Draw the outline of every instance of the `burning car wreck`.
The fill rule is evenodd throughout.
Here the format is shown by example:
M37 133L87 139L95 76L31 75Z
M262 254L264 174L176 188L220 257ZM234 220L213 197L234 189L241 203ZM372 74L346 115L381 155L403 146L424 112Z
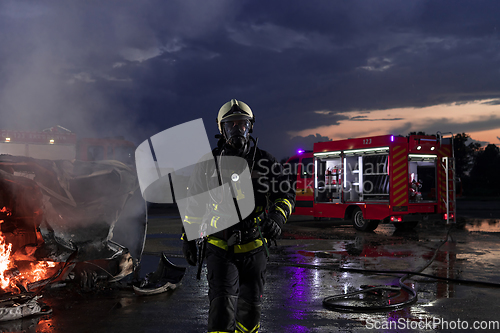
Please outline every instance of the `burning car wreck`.
M0 321L20 318L29 315L48 312L47 308L37 304L40 290L51 284L75 282L82 288L90 289L97 283L113 283L133 274L139 265L144 245L146 230L145 205L139 193L136 171L118 161L89 162L74 160L44 160L18 156L0 155ZM148 275L166 284L168 280L172 287L182 279L185 268L174 266L162 255L157 273ZM134 289L141 290L145 283L136 279ZM168 269L174 272L174 279L165 279ZM13 299L24 301L11 305ZM31 293L32 297L19 297Z

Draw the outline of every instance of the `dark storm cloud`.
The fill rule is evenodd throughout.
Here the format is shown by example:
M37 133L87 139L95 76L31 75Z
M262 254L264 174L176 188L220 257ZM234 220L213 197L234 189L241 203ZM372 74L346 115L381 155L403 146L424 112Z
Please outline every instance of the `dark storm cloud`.
M368 119L368 117L366 116L357 116L349 118L350 121L393 121L402 120L405 118L386 118Z
M288 132L335 124L344 119L342 112L425 106L443 103L455 103L500 97L498 25L498 4L494 1L313 1L179 1L103 2L92 1L72 2L61 1L5 1L0 4L0 74L0 109L3 128L43 128L57 123L78 132L133 135L139 141L167 128L202 116L210 138L216 133L215 118L219 107L232 97L249 103L256 115L255 135L261 137L263 146L280 157L287 149Z
M392 129L391 133L395 134L406 135L410 132L414 131L417 132L421 131L430 134L434 134L439 131L441 132L464 133L470 134L471 132L484 131L496 129L500 129L500 117L496 116L492 116L488 117L482 117L475 121L466 123L454 121L448 118L436 119L430 119L416 126L411 123L406 123L402 126Z
M276 158L280 161L284 159L287 159L296 154L298 154L298 150L313 150L314 143L318 142L331 141L331 139L325 136L321 136L319 133L314 135L309 135L305 137L301 136L295 136L290 139L285 140L281 140L277 142L270 140L265 141L265 138L261 138L265 143L262 148L265 150L272 151Z
M495 100L484 102L481 104L492 105L500 105L500 99L495 99Z
M158 115L167 120L160 128L175 125L175 111L180 111L169 106L179 96L173 89L175 54L184 48L183 38L198 38L218 28L221 17L233 6L226 1L217 1L209 5L192 1L145 1L140 3L115 1L105 2L79 2L53 1L49 2L5 1L0 4L0 38L3 42L0 54L0 68L3 78L0 88L0 107L3 128L40 129L58 123L81 134L92 135L126 134L143 136L156 133L147 124L158 122ZM156 112L153 118L150 111Z

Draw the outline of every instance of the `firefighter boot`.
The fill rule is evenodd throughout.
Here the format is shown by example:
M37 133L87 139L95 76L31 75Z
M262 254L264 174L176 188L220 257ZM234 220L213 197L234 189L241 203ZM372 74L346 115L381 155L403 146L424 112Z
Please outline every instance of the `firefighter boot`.
M238 301L236 317L236 333L257 333L260 326L261 303L250 303L240 298L239 297Z
M208 333L215 332L231 332L231 333L235 332L235 325L234 321L235 315L235 309L237 300L237 296L221 296L213 299L210 303L209 315L208 320Z

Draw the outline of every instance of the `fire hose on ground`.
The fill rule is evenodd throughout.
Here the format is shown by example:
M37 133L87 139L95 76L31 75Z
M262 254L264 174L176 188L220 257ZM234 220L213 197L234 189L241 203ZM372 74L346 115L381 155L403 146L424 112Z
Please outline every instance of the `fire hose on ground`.
M444 277L422 273L426 268L430 266L435 259L440 249L448 240L450 235L451 227L447 231L445 238L439 244L435 250L433 256L421 268L416 271L394 270L376 270L351 268L329 265L295 264L270 263L280 266L296 267L312 269L348 272L364 274L380 274L384 275L401 274L405 274L398 280L399 286L361 286L361 290L348 293L324 297L322 304L325 308L330 310L342 312L378 312L398 310L415 303L418 299L416 290L403 282L412 276L420 276L450 283L457 283L471 285L478 285L497 288L500 288L500 283ZM349 301L354 302L360 302L365 301L356 296L363 294L375 295L389 300L399 295L403 289L411 296L405 301L398 303L379 305L362 306L341 304L341 302Z
M322 303L325 308L333 311L346 312L379 312L399 310L415 303L418 299L416 290L404 283L408 279L412 276L419 276L449 283L458 283L464 285L471 285L500 288L500 283L437 276L431 274L421 273L433 263L440 249L448 240L450 236L451 227L447 229L446 236L438 245L434 251L433 255L422 267L415 271L399 270L381 270L350 268L337 265L326 265L300 264L276 262L269 262L268 265L275 266L294 267L311 269L364 274L375 274L386 275L403 274L398 281L398 285L392 286L388 285L374 286L361 286L361 290L338 295L328 296L323 299ZM362 294L374 296L381 298L386 301L393 299L401 294L403 290L410 296L407 300L397 303L392 303L380 305L373 305L365 306L340 304L347 301L354 302L367 302L357 296ZM164 253L170 257L184 258L184 255Z

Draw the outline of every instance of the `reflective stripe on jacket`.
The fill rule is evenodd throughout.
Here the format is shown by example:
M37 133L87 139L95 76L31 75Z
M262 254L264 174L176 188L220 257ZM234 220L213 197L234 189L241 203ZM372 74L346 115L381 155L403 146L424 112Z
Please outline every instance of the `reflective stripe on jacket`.
M234 253L245 253L256 249L262 246L264 242L260 239L256 239L247 243L238 245L234 245ZM211 235L207 237L207 242L220 248L227 251L229 250L229 248L226 241L225 241Z

